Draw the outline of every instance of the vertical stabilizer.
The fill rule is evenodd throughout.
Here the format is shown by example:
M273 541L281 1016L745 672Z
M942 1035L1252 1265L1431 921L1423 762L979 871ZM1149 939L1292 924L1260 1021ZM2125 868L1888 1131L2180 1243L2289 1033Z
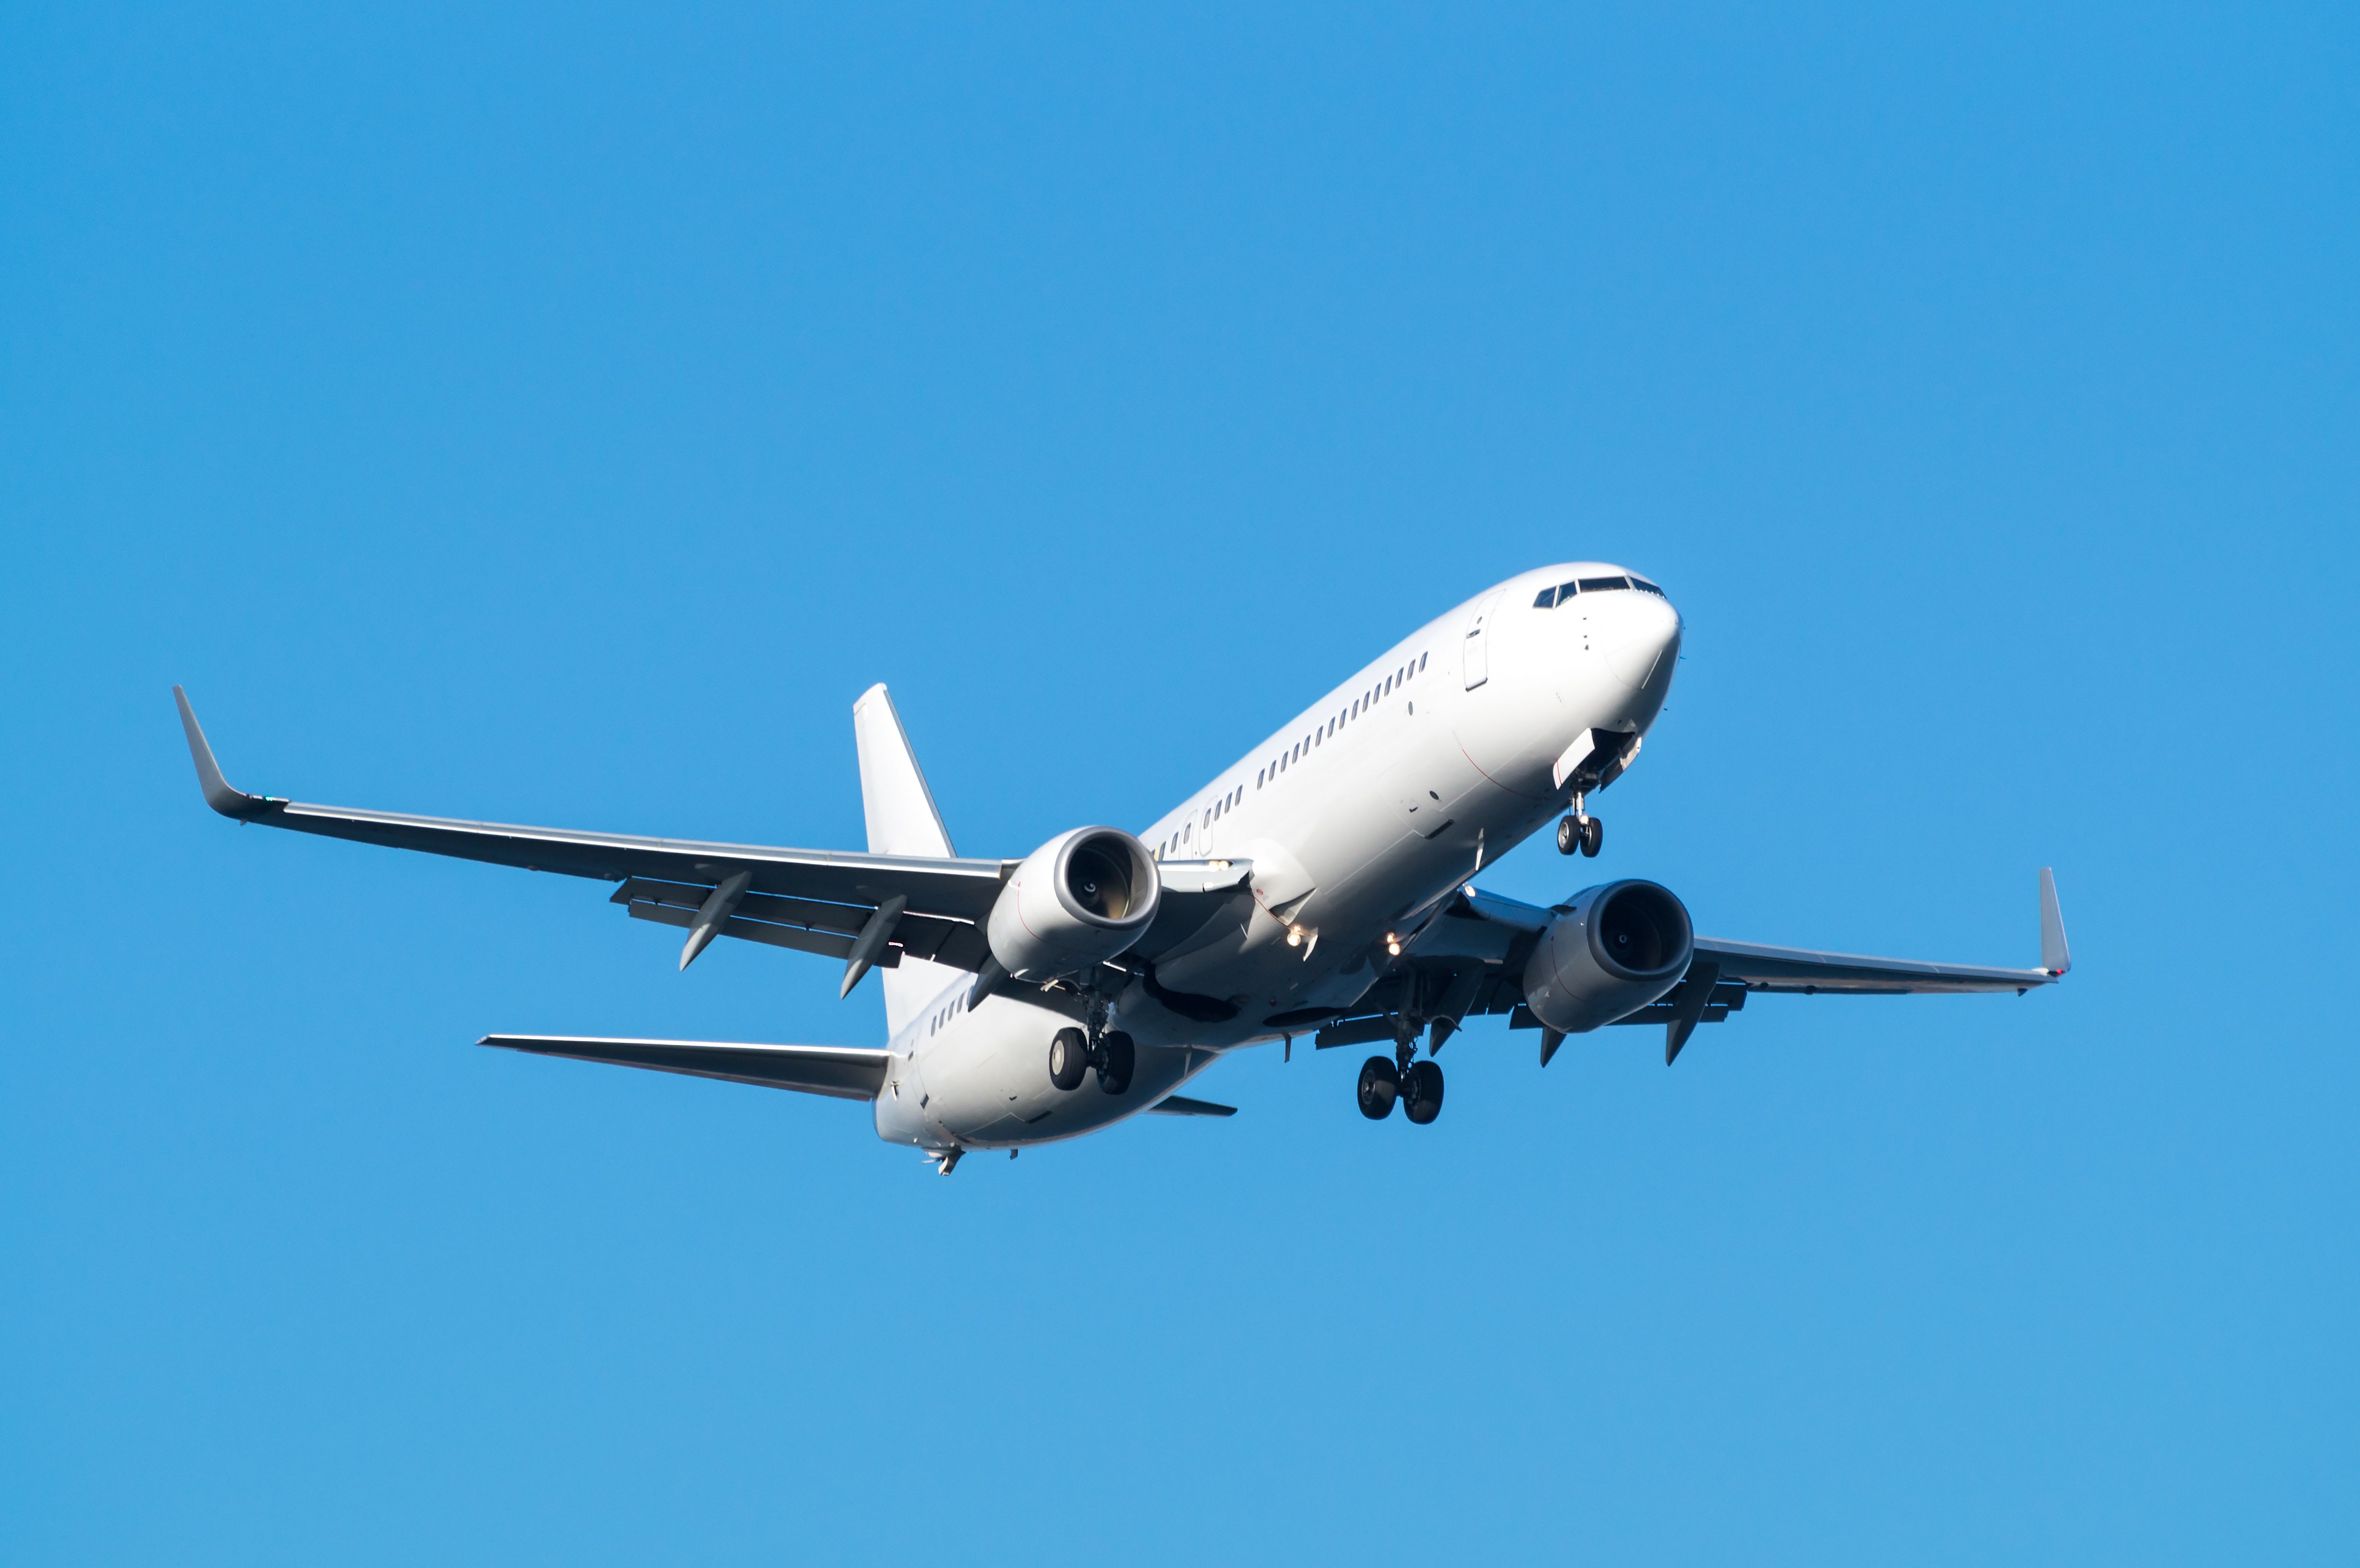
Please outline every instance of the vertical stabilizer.
M948 857L955 854L933 796L915 758L887 688L880 682L864 692L854 705L856 739L869 853L923 857ZM880 971L889 1029L896 1032L965 974L953 966L906 958L896 967Z

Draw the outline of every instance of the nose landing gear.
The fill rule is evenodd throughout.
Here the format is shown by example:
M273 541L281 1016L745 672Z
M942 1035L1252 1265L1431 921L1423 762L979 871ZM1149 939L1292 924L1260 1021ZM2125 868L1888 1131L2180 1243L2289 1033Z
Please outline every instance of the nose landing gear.
M1597 855L1602 844L1602 820L1586 814L1583 793L1576 792L1573 800L1573 811L1559 822L1557 833L1557 844L1560 854L1569 855L1577 854L1591 857Z

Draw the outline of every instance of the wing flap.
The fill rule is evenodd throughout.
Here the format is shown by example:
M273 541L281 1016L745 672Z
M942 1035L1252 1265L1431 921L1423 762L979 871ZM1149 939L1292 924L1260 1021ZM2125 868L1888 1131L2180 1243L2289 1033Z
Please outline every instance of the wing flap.
M872 1100L882 1087L890 1053L883 1051L832 1047L608 1038L486 1035L477 1044L536 1054L653 1070L855 1100Z
M849 957L855 939L873 913L871 908L804 898L749 893L740 899L721 934L843 959ZM904 957L944 963L972 971L979 968L989 948L980 928L967 921L905 912L893 925L891 941L873 964L880 969L897 968ZM712 887L631 877L610 896L610 901L626 906L632 917L676 926L690 926Z

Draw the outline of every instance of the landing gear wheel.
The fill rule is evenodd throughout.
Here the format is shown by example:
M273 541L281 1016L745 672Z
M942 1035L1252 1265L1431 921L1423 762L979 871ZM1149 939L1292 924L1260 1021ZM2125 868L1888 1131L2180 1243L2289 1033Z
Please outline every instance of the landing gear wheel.
M1371 1120L1383 1120L1391 1114L1401 1087L1400 1074L1393 1062L1387 1058L1372 1056L1365 1062L1360 1074L1357 1092L1359 1107L1362 1115Z
M1557 825L1556 837L1558 853L1569 856L1580 852L1582 836L1579 827L1575 819L1569 815L1560 820Z
M1049 1051L1049 1071L1052 1083L1059 1091L1072 1091L1080 1085L1087 1067L1087 1051L1086 1038L1081 1030L1069 1028L1057 1031L1051 1041Z
M1438 1116L1444 1095L1444 1080L1442 1072L1437 1063L1428 1060L1415 1062L1404 1076L1401 1086L1401 1095L1404 1113L1410 1122L1421 1126L1430 1124Z
M1583 821L1579 831L1579 848L1583 855L1592 857L1598 855L1602 844L1603 829L1601 818L1590 817Z
M1099 1088L1109 1096L1120 1096L1126 1093L1131 1082L1135 1066L1136 1054L1133 1038L1122 1031L1110 1031L1101 1038L1098 1073Z

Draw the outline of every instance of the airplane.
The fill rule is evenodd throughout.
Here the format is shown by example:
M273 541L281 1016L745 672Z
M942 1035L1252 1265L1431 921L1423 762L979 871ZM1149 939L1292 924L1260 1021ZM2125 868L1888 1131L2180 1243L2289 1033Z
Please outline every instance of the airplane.
M1614 563L1575 561L1510 577L1428 622L1352 674L1138 835L1105 824L1074 827L1018 859L959 857L885 686L872 686L853 705L867 854L571 832L311 805L230 787L181 688L173 691L205 802L237 822L607 881L628 916L685 931L681 970L724 935L841 961L840 997L878 970L890 1036L881 1048L490 1033L480 1045L867 1101L880 1138L918 1149L945 1176L972 1150L1019 1150L1083 1136L1141 1114L1227 1117L1236 1109L1177 1093L1233 1050L1310 1036L1315 1049L1375 1044L1354 1085L1361 1115L1431 1125L1445 1098L1438 1052L1470 1019L1505 1014L1510 1030L1535 1030L1543 1069L1568 1037L1612 1025L1663 1025L1669 1066L1699 1025L1722 1023L1757 994L2021 993L2059 981L2071 965L2051 871L2039 871L2040 967L1993 968L1829 953L1698 936L1680 898L1649 879L1606 880L1545 909L1478 889L1475 875L1556 819L1556 845L1568 856L1596 857L1604 828L1588 803L1632 768L1671 687L1685 623L1659 583Z

